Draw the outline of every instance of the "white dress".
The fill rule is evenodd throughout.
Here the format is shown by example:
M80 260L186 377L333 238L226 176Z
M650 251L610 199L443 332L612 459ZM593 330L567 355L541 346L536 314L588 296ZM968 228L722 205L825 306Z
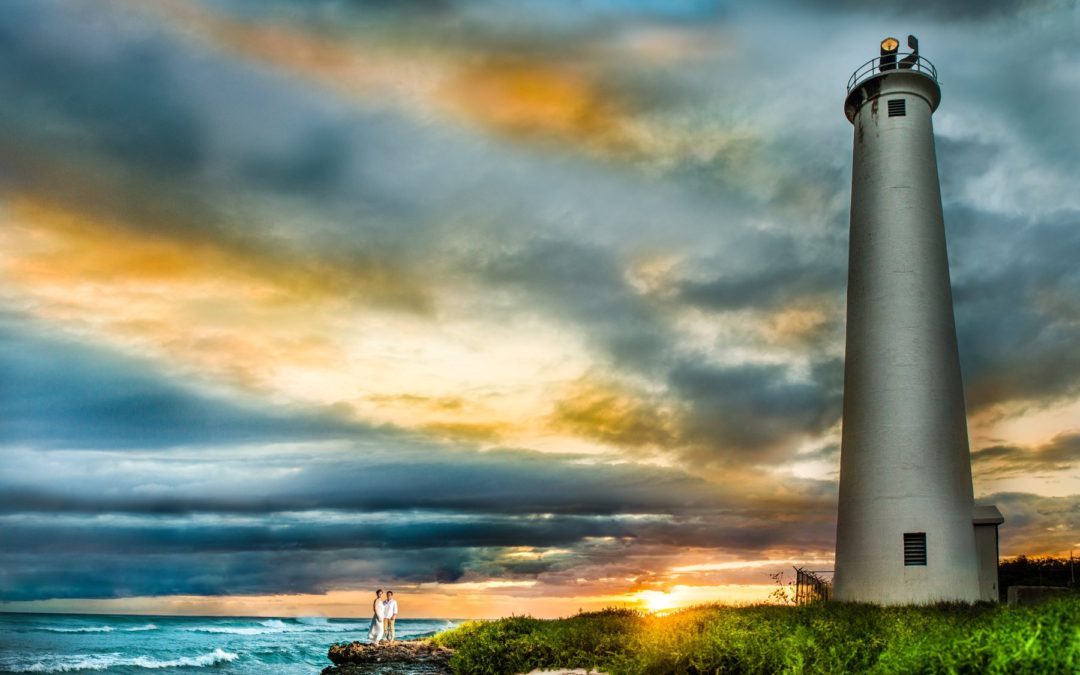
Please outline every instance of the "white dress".
M385 610L383 602L379 601L375 601L374 606L374 613L369 631L369 638L373 643L377 643L383 639L384 631L384 626L383 622Z

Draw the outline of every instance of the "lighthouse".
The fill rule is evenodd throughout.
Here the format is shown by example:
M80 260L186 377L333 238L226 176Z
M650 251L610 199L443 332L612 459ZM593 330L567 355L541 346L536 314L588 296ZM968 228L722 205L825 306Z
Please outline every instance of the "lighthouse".
M849 81L844 111L854 130L842 440L835 570L833 596L836 600L899 604L997 599L997 527L1003 520L995 507L974 507L970 455L932 121L942 96L935 67L919 54L917 39L908 36L909 53L900 53L896 38L882 40L879 56L858 68Z

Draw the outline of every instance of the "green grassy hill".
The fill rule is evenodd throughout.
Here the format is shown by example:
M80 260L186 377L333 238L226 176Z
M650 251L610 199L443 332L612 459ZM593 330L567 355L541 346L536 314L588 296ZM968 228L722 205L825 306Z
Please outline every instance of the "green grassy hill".
M985 673L1080 674L1080 596L1070 596L1033 608L1010 608L994 605L941 605L926 607L887 607L839 603L820 603L808 606L697 607L662 617L642 615L628 610L609 610L556 620L541 620L525 617L468 623L436 636L434 642L457 650L451 662L456 673L521 673L536 668L593 668L612 673L656 674L665 673Z

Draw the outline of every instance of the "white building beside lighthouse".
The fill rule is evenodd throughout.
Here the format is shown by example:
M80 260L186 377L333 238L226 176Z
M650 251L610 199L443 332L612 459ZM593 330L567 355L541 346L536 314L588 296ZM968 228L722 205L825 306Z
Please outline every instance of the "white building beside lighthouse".
M917 40L909 36L910 54L898 53L898 42L890 37L881 43L881 55L857 70L849 82L844 112L854 128L842 448L833 598L887 604L997 600L997 526L1003 520L995 507L974 508L969 446L932 123L941 95L935 67L918 54Z

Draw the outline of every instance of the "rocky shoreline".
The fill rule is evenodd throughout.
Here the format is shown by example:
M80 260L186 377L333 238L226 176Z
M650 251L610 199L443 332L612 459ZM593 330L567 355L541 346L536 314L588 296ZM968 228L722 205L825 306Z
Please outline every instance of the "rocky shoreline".
M334 644L329 648L328 657L335 665L324 669L321 675L442 675L452 675L449 663L453 650L435 645L424 639L375 644L369 644L358 642Z
M429 639L414 639L376 645L358 642L333 644L329 649L328 657L336 665L323 668L320 675L454 675L449 661L455 651L449 648L433 645ZM552 670L535 670L527 675L604 675L598 672L579 669L556 669Z

